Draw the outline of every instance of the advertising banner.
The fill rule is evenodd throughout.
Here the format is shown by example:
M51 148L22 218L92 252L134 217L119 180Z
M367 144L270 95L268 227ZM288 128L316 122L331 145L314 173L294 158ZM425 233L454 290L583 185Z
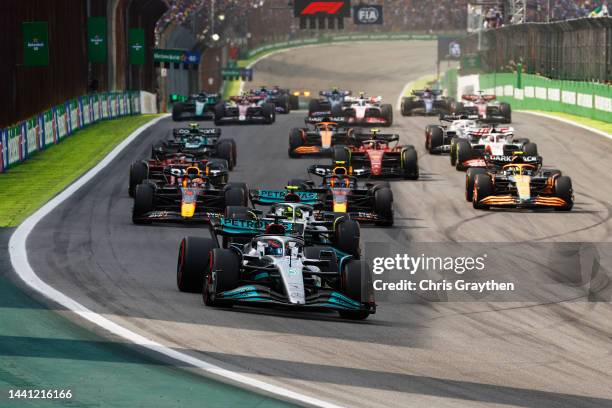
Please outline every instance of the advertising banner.
M350 17L350 1L348 0L341 1L335 0L294 0L294 17L308 17L320 15L324 15L338 17Z
M383 5L358 5L353 7L353 16L354 24L359 25L383 25Z
M4 129L0 129L0 172L4 172L5 168L5 148L4 150L5 142L5 131Z
M28 156L39 149L40 139L40 135L39 120L38 116L30 119L25 122L27 128L26 133L27 135L26 140L26 144L27 148L26 151Z
M107 34L106 17L89 17L87 20L87 49L88 61L94 63L102 63L106 62L107 56Z
M41 66L47 66L49 62L48 39L48 22L23 22L22 25L23 49L23 64L28 67Z
M135 65L145 65L145 36L144 29L137 28L129 29L129 60L130 64Z

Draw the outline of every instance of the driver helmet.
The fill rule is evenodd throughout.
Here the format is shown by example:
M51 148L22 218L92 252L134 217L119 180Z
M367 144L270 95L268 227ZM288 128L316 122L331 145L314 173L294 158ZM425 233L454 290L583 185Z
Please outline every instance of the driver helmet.
M192 129L197 129L199 128L199 124L195 122L191 122L190 124L189 122L189 128Z
M273 239L268 239L266 242L265 251L265 255L276 256L282 256L283 252L283 248L281 242L277 240Z

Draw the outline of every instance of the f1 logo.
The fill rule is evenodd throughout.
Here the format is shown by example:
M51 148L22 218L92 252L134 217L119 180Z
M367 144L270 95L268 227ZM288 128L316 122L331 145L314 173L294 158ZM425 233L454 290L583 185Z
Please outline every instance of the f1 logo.
M301 15L311 15L315 14L322 13L333 15L337 14L339 10L343 7L344 3L343 1L335 2L328 2L316 1L309 4L301 11Z

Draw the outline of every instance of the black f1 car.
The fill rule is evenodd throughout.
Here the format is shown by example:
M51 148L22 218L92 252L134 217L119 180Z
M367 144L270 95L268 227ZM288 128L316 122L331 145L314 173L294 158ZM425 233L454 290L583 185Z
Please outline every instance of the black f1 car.
M158 160L163 160L169 156L178 153L183 153L202 158L208 158L213 157L227 160L229 169L233 169L237 162L237 153L236 144L233 139L225 138L221 139L221 129L217 128L200 128L197 123L193 123L187 128L179 128L173 129L173 136L166 140L156 144L152 147L151 158Z
M275 122L276 114L275 105L265 101L265 98L261 96L246 95L244 96L234 96L227 102L217 104L215 108L215 125L221 125L225 123L264 124L271 124Z
M226 206L235 205L247 205L249 193L246 183L230 183L223 186L215 186L211 180L221 170L211 170L207 176L197 165L185 169L173 166L169 166L163 170L165 181L146 180L135 188L132 219L135 224L149 224L153 222L208 222L212 219L223 215Z
M404 116L419 115L440 115L449 113L450 111L452 101L442 95L442 91L426 89L424 90L413 90L411 96L403 97L401 104L401 113Z
M299 109L299 99L297 95L293 95L288 89L283 89L277 86L271 87L261 86L263 87L256 88L249 91L250 95L263 97L265 102L270 103L274 105L277 113L286 114L290 113L290 111Z
M220 97L217 93L203 93L192 95L184 102L175 102L172 108L172 118L174 121L187 120L210 120L214 119L215 106L219 103Z
M361 223L372 223L382 226L392 226L394 221L393 200L393 195L388 182L360 184L355 176L349 175L345 163L337 163L333 165L313 165L308 168L309 173L322 177L322 183L317 186L311 180L291 179L286 190L251 190L251 200L254 204L267 205L280 202L295 201L313 205L319 209L336 213L346 213L353 219Z
M518 154L511 156L487 156L487 168L469 168L466 177L466 200L472 202L474 209L487 209L491 207L539 208L553 208L559 211L568 211L572 209L574 200L571 178L562 175L561 170L551 169L542 169L542 157Z
M376 312L371 273L365 263L349 255L339 255L333 246L311 246L302 238L291 233L292 224L283 224L272 221L247 219L224 219L211 224L211 238L186 237L180 244L177 266L177 285L179 290L191 292L202 291L204 303L208 306L230 307L236 304L258 306L279 306L293 309L337 310L342 318L363 319ZM220 245L218 236L224 237L225 249ZM244 237L250 235L251 239L245 242Z
M307 118L305 122L313 127L295 128L292 129L289 136L289 146L288 153L290 157L299 157L303 155L330 155L332 151L332 146L339 145L347 145L352 143L351 140L353 129L344 127L344 118L327 117L323 118Z

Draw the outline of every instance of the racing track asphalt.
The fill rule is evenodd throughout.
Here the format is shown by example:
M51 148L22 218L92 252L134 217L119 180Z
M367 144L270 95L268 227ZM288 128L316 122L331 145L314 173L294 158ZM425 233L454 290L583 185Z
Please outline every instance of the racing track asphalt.
M562 302L540 305L532 303L428 303L409 301L394 295L379 295L379 312L366 322L345 322L330 314L290 314L283 311L240 308L221 310L203 307L200 295L179 294L175 285L175 264L179 240L186 235L206 234L203 229L172 226L133 226L130 219L131 201L127 194L128 166L133 160L146 157L153 142L168 135L174 124L165 119L138 139L92 181L38 224L27 242L31 265L43 280L89 308L133 330L227 368L328 401L351 407L463 406L582 407L612 406L612 366L610 362L610 339L612 335L612 310L610 303ZM476 212L463 198L463 175L450 168L447 157L430 157L423 150L423 128L431 118L402 118L396 113L396 130L402 134L402 141L414 144L420 154L421 181L393 183L396 206L396 227L389 229L363 228L363 242L394 242L401 246L413 242L610 241L612 185L610 181L612 142L586 131L548 119L516 114L514 127L537 143L548 165L556 165L573 178L578 201L572 213L505 211ZM304 48L271 56L257 64L254 85L263 83L316 90L336 85L380 95L392 104L405 83L435 71L435 42L373 42ZM223 136L236 138L240 162L230 179L262 187L281 188L288 178L303 177L305 167L315 160L287 158L288 129L301 124L304 114L279 115L274 126L224 126Z

